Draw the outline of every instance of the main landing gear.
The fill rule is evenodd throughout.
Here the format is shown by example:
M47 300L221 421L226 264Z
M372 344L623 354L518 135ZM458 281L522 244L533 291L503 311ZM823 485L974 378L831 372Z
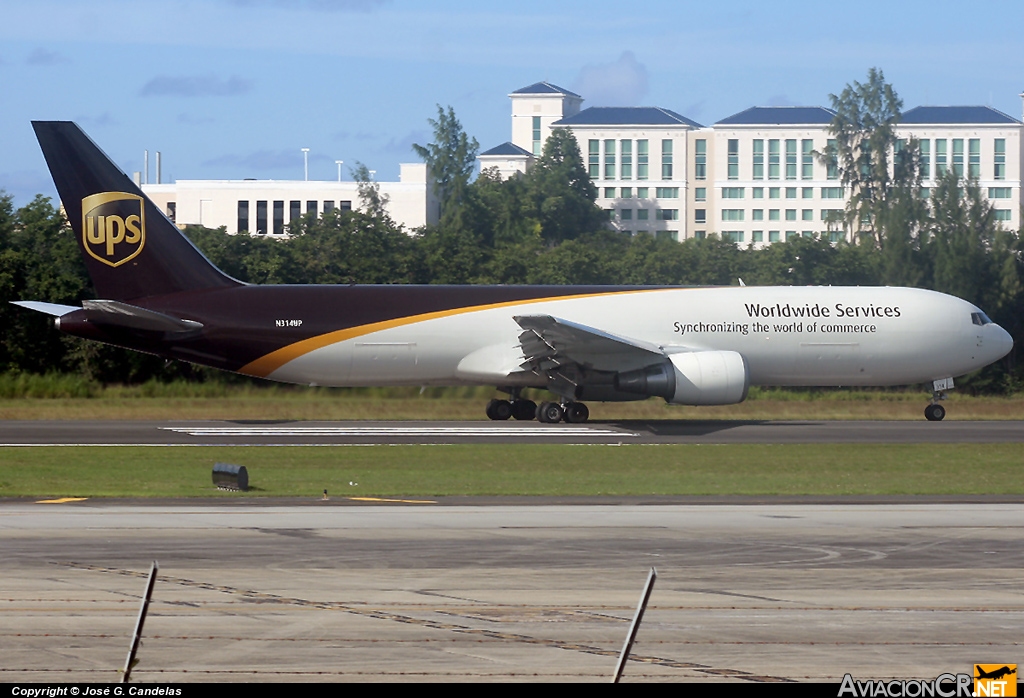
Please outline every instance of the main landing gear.
M945 416L946 410L939 402L948 398L946 391L952 389L954 385L952 377L933 381L933 396L930 404L925 408L924 412L925 418L929 421L941 421Z
M535 418L537 410L537 405L533 401L521 398L512 400L497 399L493 399L487 404L486 411L487 416L492 420L501 421L507 420L511 418L518 420L531 420Z
M563 421L576 424L586 422L589 417L589 410L584 403L571 401L563 403L555 402L543 402L538 406L535 402L521 397L513 392L510 400L500 399L491 399L487 405L486 414L491 420L502 421L512 418L519 420L531 420L536 419L543 423L556 423Z

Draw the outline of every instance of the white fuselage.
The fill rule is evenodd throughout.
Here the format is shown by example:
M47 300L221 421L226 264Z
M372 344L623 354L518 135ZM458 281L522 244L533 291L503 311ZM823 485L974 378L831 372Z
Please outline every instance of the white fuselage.
M1012 339L1000 326L971 319L978 308L958 298L927 290L880 287L720 287L628 291L455 311L442 317L412 318L385 329L371 330L299 354L266 376L274 380L330 386L498 384L544 385L543 379L521 372L520 327L513 318L518 315L547 315L659 348L667 355L679 352L718 350L738 351L748 364L751 385L810 386L858 386L912 384L965 374L1003 357L1012 347ZM625 365L618 370L631 370L642 366Z

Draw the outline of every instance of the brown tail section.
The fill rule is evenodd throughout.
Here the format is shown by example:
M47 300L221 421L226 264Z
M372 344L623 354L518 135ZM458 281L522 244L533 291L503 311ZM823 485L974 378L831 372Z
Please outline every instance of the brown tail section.
M122 301L182 292L242 285L216 268L106 155L73 122L32 122L35 132L99 298Z

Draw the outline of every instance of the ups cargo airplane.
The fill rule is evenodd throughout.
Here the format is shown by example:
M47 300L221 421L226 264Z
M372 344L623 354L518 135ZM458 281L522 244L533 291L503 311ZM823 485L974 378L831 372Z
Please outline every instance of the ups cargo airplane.
M715 288L578 286L249 285L231 278L213 266L116 165L72 122L34 122L33 126L99 298L79 307L21 300L18 305L55 316L55 325L68 334L162 356L277 381L324 386L492 385L510 396L489 402L486 412L491 419L585 422L590 414L582 400L621 401L658 396L673 404L718 405L743 402L750 386L883 386L932 382L933 399L924 412L930 421L941 420L946 412L939 402L955 377L979 369L1009 353L1013 339L973 304L936 292L907 288L851 287L719 287ZM560 399L537 405L522 394L528 388L548 389Z

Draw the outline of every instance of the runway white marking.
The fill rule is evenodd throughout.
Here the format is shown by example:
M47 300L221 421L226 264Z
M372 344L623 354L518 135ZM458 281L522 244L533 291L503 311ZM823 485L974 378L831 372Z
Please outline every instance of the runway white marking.
M513 427L482 426L478 427L445 427L441 426L419 427L408 426L398 427L278 427L161 427L159 429L201 437L245 437L268 436L272 437L293 436L307 437L312 436L365 436L369 437L392 436L425 437L462 436L495 437L583 437L604 436L635 437L639 434L615 430L574 426L548 427L533 426Z

